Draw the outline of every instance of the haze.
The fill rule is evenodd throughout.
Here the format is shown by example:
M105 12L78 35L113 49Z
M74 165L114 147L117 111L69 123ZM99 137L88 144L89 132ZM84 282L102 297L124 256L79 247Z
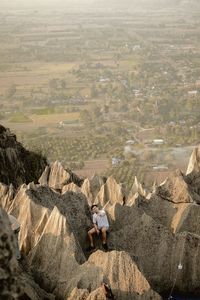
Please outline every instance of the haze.
M90 8L105 7L105 8L110 7L114 7L112 8L118 7L122 8L127 9L138 7L147 8L154 8L152 9L163 7L184 3L185 4L189 3L190 5L194 3L199 1L194 0L190 1L180 0L139 0L141 1L133 0L132 1L128 0L123 1L107 0L108 1L103 0L99 1L95 0L41 0L43 1L37 0L33 1L29 0L13 0L11 3L6 0L0 0L0 8L19 9L45 8L58 7L56 8L63 7L79 7L90 6Z
M178 167L183 170L193 147L200 139L200 64L199 60L200 50L200 8L200 1L194 0L68 0L15 0L11 1L0 0L0 121L6 127L11 129L28 149L41 152L52 162L58 160L82 176L91 176L95 172L107 175L114 175L117 180L125 182L130 189L133 177L136 173L140 181L146 180L146 185L152 186L155 180L163 181L167 173Z
M16 9L16 8L20 9L29 8L48 7L56 7L69 5L73 6L79 4L79 5L90 4L94 2L94 0L65 0L67 1L61 0L45 0L39 1L41 0L35 0L34 2L30 0L14 0L11 2L6 1L8 0L1 0L0 3L0 7L3 8L12 8Z
M91 3L94 1L92 0L66 0L68 1L60 0L41 0L43 1L38 0L34 1L34 2L30 0L14 0L11 2L6 1L8 0L1 0L0 3L0 7L7 8L16 8L20 9L27 8L49 7L53 7L55 6L57 7L61 5L61 6L70 5L83 4L87 2L87 3Z

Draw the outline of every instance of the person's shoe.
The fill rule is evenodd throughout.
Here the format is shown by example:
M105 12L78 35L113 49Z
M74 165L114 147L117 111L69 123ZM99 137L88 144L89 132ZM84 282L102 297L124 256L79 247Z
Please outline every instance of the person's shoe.
M22 257L20 253L19 256L18 254L16 258L17 260L18 261L22 261L23 258Z
M89 252L91 251L94 251L95 250L95 246L91 246L91 245L85 250Z
M108 247L107 243L106 243L102 244L102 245L104 249L104 250L108 251Z

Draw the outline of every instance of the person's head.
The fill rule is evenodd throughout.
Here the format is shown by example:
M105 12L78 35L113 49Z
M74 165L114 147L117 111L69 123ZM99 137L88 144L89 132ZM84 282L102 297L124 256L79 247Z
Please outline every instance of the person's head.
M91 209L92 213L97 213L99 209L98 210L98 205L95 204L91 206Z

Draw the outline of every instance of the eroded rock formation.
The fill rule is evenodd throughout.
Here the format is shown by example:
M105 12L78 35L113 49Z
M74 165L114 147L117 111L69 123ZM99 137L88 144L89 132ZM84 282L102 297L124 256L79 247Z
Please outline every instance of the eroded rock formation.
M15 247L14 246L14 235L11 229L10 223L8 218L5 212L0 208L0 299L17 299L21 295L21 291L18 279L17 278L17 264L16 260L14 256Z
M78 186L81 186L83 182L83 179L80 178L75 174L68 169L64 169L64 168L60 162L57 161L48 166L47 165L39 180L39 183L44 186L47 185L52 188L61 192L64 186L68 185L70 183L74 183Z
M10 185L0 184L0 205L9 213L13 214L21 224L19 239L20 247L26 263L26 268L18 266L12 248L12 234L5 213L0 221L5 223L9 233L7 238L8 246L0 247L0 255L4 256L2 268L6 274L12 278L9 289L12 293L16 293L17 297L24 293L31 299L66 299L89 300L118 299L123 300L162 299L160 295L168 295L171 290L184 295L199 295L200 261L200 205L199 180L200 176L199 163L199 148L192 153L187 175L177 171L162 184L153 188L151 194L147 195L139 182L133 178L133 186L128 196L120 184L112 177L106 179L96 176L90 180L85 178L84 182L57 162L47 167L40 179L40 184L23 184L17 191ZM99 241L96 239L99 250L90 255L86 250L88 244L86 232L92 225L90 207L94 202L105 209L109 219L111 229L108 237L109 251L103 252ZM16 289L23 277L25 284L21 286L21 291ZM3 287L6 294L6 283L2 281ZM6 247L10 249L7 253Z
M9 129L7 129L0 125L0 182L8 185L12 183L16 187L23 183L27 183L32 181L36 181L44 170L47 163L46 159L40 155L34 153L26 150L16 139L15 135L11 133Z
M19 265L16 260L15 253L16 242L16 238L11 229L11 225L9 221L8 216L4 210L0 207L0 299L12 299L21 300L26 299L35 300L46 299L53 300L55 299L54 295L49 294L45 291L40 288L34 281L31 275L25 272Z

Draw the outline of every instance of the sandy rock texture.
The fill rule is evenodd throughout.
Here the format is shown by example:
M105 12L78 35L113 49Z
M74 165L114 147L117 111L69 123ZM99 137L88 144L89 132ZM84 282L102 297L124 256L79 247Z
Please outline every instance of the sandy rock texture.
M178 170L171 177L166 179L161 185L152 187L151 191L145 191L137 178L133 178L133 185L129 192L112 177L106 178L95 175L93 178L83 180L57 162L47 166L39 180L39 185L32 182L27 184L21 179L23 183L19 186L21 181L5 180L0 185L0 257L0 297L5 295L10 299L20 299L21 295L33 300L41 299L96 300L112 299L123 300L158 300L169 294L173 286L173 293L192 296L200 295L200 224L200 163L200 151L198 147L192 154L186 175ZM109 252L102 251L101 239L96 236L95 241L97 248L96 252L91 253L86 250L88 245L87 230L93 226L90 206L94 203L105 209L110 225L108 240ZM16 262L14 237L6 213L12 214L20 224L19 243L23 258L23 262ZM5 134L5 130L1 129L0 134ZM19 158L13 157L14 161Z
M67 169L65 169L59 161L57 161L48 166L47 166L39 179L39 183L44 186L47 185L52 188L61 192L64 186L65 186L70 183L74 183L78 186L81 186L83 182L83 179L79 178L75 173L71 172L71 170Z
M0 207L0 299L12 300L17 299L26 299L35 300L46 299L53 300L55 299L54 295L49 294L45 291L40 288L34 281L31 275L25 272L17 261L15 256L16 238L11 229L11 225L9 221L7 213Z

